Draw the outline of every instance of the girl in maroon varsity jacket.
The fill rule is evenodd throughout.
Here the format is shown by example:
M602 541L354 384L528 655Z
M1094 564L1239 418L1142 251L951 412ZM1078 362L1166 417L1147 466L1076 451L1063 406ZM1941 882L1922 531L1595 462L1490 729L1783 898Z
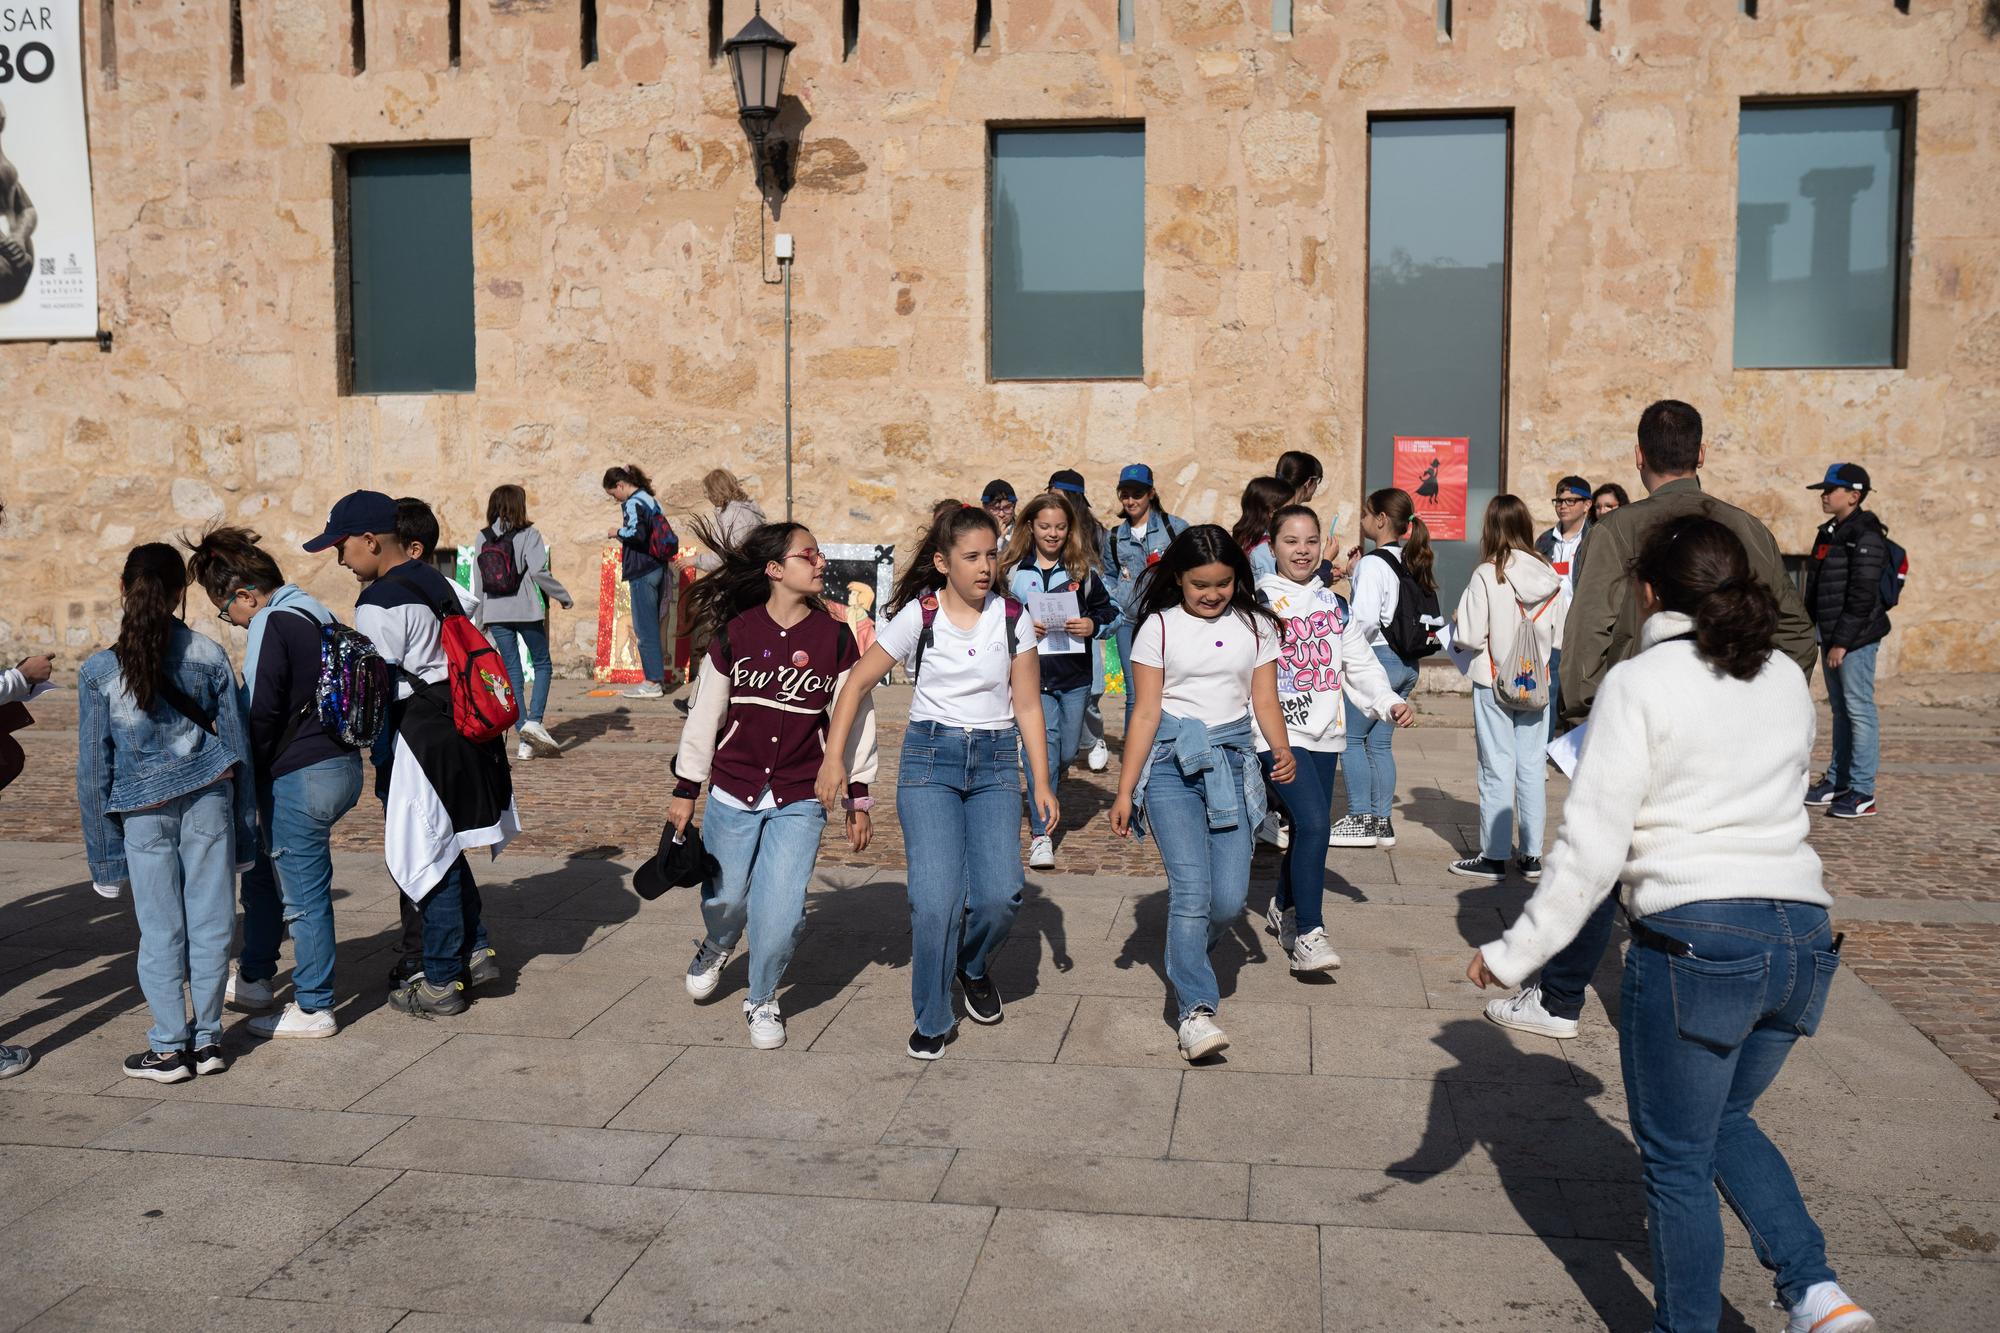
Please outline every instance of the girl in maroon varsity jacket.
M805 896L827 814L813 787L825 755L830 707L861 655L849 629L820 604L826 562L808 529L796 523L757 526L735 547L704 531L701 540L719 554L723 566L694 585L687 596L697 621L712 634L674 765L676 781L667 819L679 830L687 829L703 780L710 789L700 834L718 869L701 887L705 931L685 978L686 990L698 1002L716 993L724 964L747 932L750 988L743 1004L752 1046L773 1050L786 1040L776 992L803 929ZM878 769L872 701L865 703L842 758L851 776L843 803L850 847L863 851L870 838L869 785Z

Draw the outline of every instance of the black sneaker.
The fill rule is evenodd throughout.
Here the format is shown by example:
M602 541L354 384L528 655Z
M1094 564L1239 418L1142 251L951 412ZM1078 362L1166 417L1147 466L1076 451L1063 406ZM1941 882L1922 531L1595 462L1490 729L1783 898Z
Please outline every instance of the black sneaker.
M149 1050L126 1058L123 1068L127 1076L168 1084L188 1081L194 1077L194 1069L181 1051L157 1052Z
M213 1075L225 1072L230 1065L219 1044L211 1043L193 1048L190 1059L195 1072L200 1075Z
M1521 875L1529 881L1537 881L1541 878L1542 870L1542 862L1540 857L1524 856L1519 858L1518 865Z
M1387 816L1374 816L1373 820L1378 848L1387 849L1395 847L1397 841L1391 818Z
M1875 799L1871 793L1848 790L1831 803L1828 813L1833 818L1855 819L1873 816L1878 812Z
M981 1025L999 1024L1003 1017L1002 1001L993 982L990 977L974 979L959 971L957 978L963 991L967 1016Z
M913 1030L907 1045L907 1053L914 1058L927 1061L939 1059L942 1054L944 1047L954 1039L956 1032L956 1027L944 1034L933 1037L924 1035L918 1030Z
M1452 862L1448 868L1451 873L1468 877L1498 880L1505 876L1507 869L1506 863L1501 860L1479 856L1475 856Z
M476 950L465 960L463 982L468 989L498 980L500 973L497 963L497 951L490 947Z
M1839 797L1847 793L1829 779L1824 778L1810 785L1804 796L1804 805L1811 807L1823 807L1831 805Z
M388 980L391 990L399 989L422 976L423 968L421 958L417 956L404 956L399 958L392 967Z
M464 982L455 979L448 987L435 988L422 976L391 992L387 1002L400 1012L423 1018L455 1015L464 1012L468 1006L464 993Z

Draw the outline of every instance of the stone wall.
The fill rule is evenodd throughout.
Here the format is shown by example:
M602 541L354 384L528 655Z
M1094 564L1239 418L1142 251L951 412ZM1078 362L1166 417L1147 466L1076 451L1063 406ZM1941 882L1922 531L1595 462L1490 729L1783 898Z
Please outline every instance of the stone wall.
M94 65L88 83L104 324L114 344L0 345L3 650L54 644L71 661L115 633L117 567L127 546L227 515L295 548L341 491L363 485L433 498L453 539L470 537L492 484L523 481L581 606L556 620L559 662L581 667L594 637L595 552L613 515L597 484L606 464L636 460L655 476L671 509L699 506L698 477L718 463L744 474L771 513L782 509L780 295L759 273L771 232L795 233L798 511L824 541L906 538L931 500L1006 475L1024 492L1059 465L1080 467L1104 503L1118 464L1150 460L1176 513L1228 518L1239 486L1290 446L1317 451L1329 467L1321 504L1353 532L1363 397L1367 115L1373 111L1511 109L1515 122L1507 483L1541 509L1562 472L1632 482L1632 425L1647 400L1690 399L1710 420L1710 487L1765 515L1795 551L1819 517L1804 484L1838 457L1866 462L1915 571L1884 668L1943 672L2000 667L1990 471L2000 450L2000 50L1987 0L1768 0L1750 21L1727 0L1605 0L1602 31L1586 26L1582 1L1460 3L1451 39L1439 38L1430 0L1298 5L1295 36L1273 36L1266 0L1137 0L1137 42L1120 49L1112 0L995 0L992 48L972 51L972 0L863 0L860 50L844 62L833 0L773 0L772 20L799 42L789 84L807 116L798 181L776 225L763 222L726 71L706 58L705 5L600 0L600 62L579 68L575 0L467 2L460 67L448 67L445 0L367 0L368 69L351 76L342 0L244 0L248 80L229 85L227 7L211 0L116 0L116 83ZM1917 93L1908 369L1738 372L1731 368L1736 116L1743 95ZM1146 379L1130 383L990 384L985 377L985 126L992 121L1142 119L1147 127ZM479 390L471 395L364 398L338 394L333 145L467 139L472 145ZM292 554L287 567L342 607L353 585L325 559ZM86 4L88 43L101 51L98 4Z

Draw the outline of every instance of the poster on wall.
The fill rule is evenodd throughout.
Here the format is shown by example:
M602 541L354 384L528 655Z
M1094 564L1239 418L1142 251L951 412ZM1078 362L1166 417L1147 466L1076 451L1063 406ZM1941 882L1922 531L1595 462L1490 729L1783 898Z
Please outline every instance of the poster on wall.
M1424 521L1433 540L1460 541L1466 538L1469 442L1467 437L1421 437L1396 435L1394 439L1392 485L1409 493L1413 497L1416 516Z
M95 337L98 326L95 252L87 133L83 97L84 58L78 5L57 0L0 0L0 340L39 340Z
M824 597L829 612L849 626L860 651L865 653L876 639L875 618L890 599L894 577L894 545L856 544L826 544L820 548L826 559Z

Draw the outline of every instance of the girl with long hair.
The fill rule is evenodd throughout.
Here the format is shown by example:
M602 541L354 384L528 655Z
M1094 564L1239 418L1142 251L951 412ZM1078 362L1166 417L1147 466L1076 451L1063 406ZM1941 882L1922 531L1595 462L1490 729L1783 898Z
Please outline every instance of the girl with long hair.
M1257 477L1247 483L1241 495L1239 516L1230 534L1247 555L1253 578L1260 578L1274 571L1276 564L1269 537L1270 522L1277 510L1292 501L1293 486L1276 477Z
M871 830L869 787L877 768L873 709L865 692L840 765L854 781L825 802L814 794L814 784L827 748L830 707L861 657L852 633L823 606L826 561L809 530L796 522L758 525L738 543L704 532L722 564L692 587L687 600L708 641L674 765L675 783L667 820L684 834L704 780L710 784L701 837L717 868L703 883L701 904L706 930L686 974L685 988L698 1002L714 994L729 956L748 930L750 988L743 1005L752 1046L777 1049L787 1035L776 992L803 931L805 897L832 799L841 800L850 848L865 850Z
M1323 536L1316 512L1303 505L1287 505L1275 513L1270 530L1278 569L1256 582L1257 599L1275 614L1284 632L1277 667L1277 689L1288 741L1297 762L1292 780L1272 783L1292 822L1292 837L1283 851L1270 913L1294 974L1331 970L1341 965L1326 932L1322 904L1333 787L1341 754L1348 747L1347 726L1357 713L1386 725L1409 726L1414 713L1395 691L1367 641L1364 627L1350 616L1348 602L1323 581ZM1258 735L1259 758L1268 771L1276 761L1266 736Z
M891 620L843 685L833 713L816 788L823 804L837 798L849 778L848 739L870 691L899 662L914 684L898 773L897 812L906 836L912 927L911 987L915 1024L906 1048L914 1059L935 1060L957 1031L951 992L954 975L963 991L967 1016L984 1025L1002 1021L1002 1000L987 969L1017 915L1024 880L1019 848L1022 758L1030 770L1030 796L1047 831L1057 827L1058 813L1043 746L1022 746L1020 737L1045 735L1034 627L1016 602L999 592L998 526L980 507L963 506L939 513L891 596Z
M573 598L553 575L548 546L528 514L525 488L511 483L496 487L490 492L478 554L472 565L472 590L479 603L475 619L487 633L502 662L521 712L516 757L525 761L535 755L552 756L560 753L560 745L543 725L553 674L547 619L550 598L567 610L574 606ZM524 693L523 653L531 662L534 675L532 697Z
M254 850L255 864L242 876L243 948L224 995L228 1005L256 1014L247 1025L254 1036L278 1038L323 1038L335 1035L335 938L330 841L333 828L358 801L363 779L361 755L324 730L317 705L322 660L322 626L334 623L333 613L302 589L286 581L275 559L261 547L258 534L241 527L212 528L191 545L187 570L225 622L247 630L242 697L252 762L241 776L252 783L263 834ZM288 933L293 943L292 996L281 1012L272 1014L281 935Z
M1255 828L1262 815L1264 784L1253 757L1259 732L1271 743L1270 780L1286 785L1295 779L1296 765L1277 692L1280 633L1275 616L1255 601L1249 562L1239 542L1217 525L1192 526L1173 541L1142 589L1130 673L1138 696L1125 746L1110 826L1121 837L1150 830L1157 839L1168 882L1169 910L1165 965L1177 1017L1179 1050L1189 1062L1222 1051L1229 1042L1215 1022L1220 994L1208 953L1244 911Z
M1078 751L1091 686L1093 641L1111 634L1118 617L1096 567L1100 555L1088 543L1068 498L1056 491L1034 498L1019 511L1013 538L1002 559L1002 575L1014 598L1026 606L1031 595L1066 591L1075 594L1079 613L1058 625L1034 623L1036 640L1044 640L1052 629L1067 633L1074 646L1070 651L1041 654L1040 687L1050 781L1059 788L1063 771ZM1054 868L1054 844L1036 806L1030 805L1030 868ZM1024 747L1031 748L1036 738L1023 733Z
M714 512L714 519L707 525L708 535L701 539L709 549L693 555L694 568L703 573L712 573L724 567L726 558L719 546L709 540L710 535L724 547L741 547L753 530L767 522L761 507L750 497L739 478L726 468L714 468L703 479L703 491Z
M1103 564L1107 532L1097 518L1085 490L1085 483L1080 473L1069 468L1052 474L1048 490L1060 494L1068 503L1091 560L1101 574L1109 574L1109 564ZM1102 771L1109 764L1109 752L1100 701L1107 688L1103 644L1094 638L1089 645L1091 679L1083 713L1082 736L1089 744L1087 764L1091 771Z
M652 482L636 464L610 467L601 478L604 491L621 509L621 524L606 535L621 544L621 575L629 585L632 624L639 651L644 681L622 692L625 698L664 698L666 673L660 621L661 599L669 568L651 553L653 531L668 520L652 493Z
M1384 631L1397 617L1406 587L1424 605L1416 614L1435 613L1438 587L1428 528L1415 514L1414 501L1407 491L1392 487L1376 490L1365 498L1359 523L1361 533L1376 546L1356 563L1351 578L1351 611L1396 694L1408 700L1418 680L1418 658L1404 658L1385 638ZM1346 814L1329 830L1329 846L1345 848L1395 847L1396 837L1391 815L1398 776L1393 750L1394 730L1360 708L1347 708Z
M121 577L123 612L116 644L87 658L79 671L79 746L76 785L89 870L99 893L111 898L129 880L139 929L138 976L152 1016L147 1049L124 1061L126 1075L167 1084L225 1071L221 1023L235 913L233 874L247 868L256 844L256 810L250 777L251 750L233 671L224 650L177 619L189 576L178 549L150 542L129 552Z
M1705 516L1685 514L1653 528L1632 566L1642 621L1638 654L1608 671L1592 704L1589 732L1545 878L1505 936L1475 952L1466 974L1478 986L1521 984L1569 942L1601 902L1621 884L1631 930L1618 1014L1621 1063L1633 1136L1640 1151L1655 1285L1655 1331L1716 1328L1725 1245L1716 1191L1744 1225L1798 1333L1865 1333L1876 1321L1843 1291L1789 1166L1751 1113L1800 1038L1817 1032L1840 961L1819 859L1808 843L1809 816L1800 802L1814 742L1815 711L1802 670L1774 647L1778 605L1753 574L1743 544L1727 527Z
M1461 648L1478 650L1468 672L1472 685L1482 835L1479 853L1450 864L1451 873L1492 880L1507 874L1509 856L1518 850L1518 869L1530 881L1541 878L1548 707L1525 709L1506 706L1495 691L1496 662L1512 662L1518 638L1532 621L1544 626L1554 649L1559 651L1569 598L1554 567L1535 549L1532 519L1527 505L1516 496L1501 493L1488 502L1483 521L1480 560L1453 616L1453 638Z
M1291 488L1286 504L1308 506L1324 480L1324 472L1320 461L1314 454L1298 450L1288 450L1281 455L1273 471L1275 477Z

